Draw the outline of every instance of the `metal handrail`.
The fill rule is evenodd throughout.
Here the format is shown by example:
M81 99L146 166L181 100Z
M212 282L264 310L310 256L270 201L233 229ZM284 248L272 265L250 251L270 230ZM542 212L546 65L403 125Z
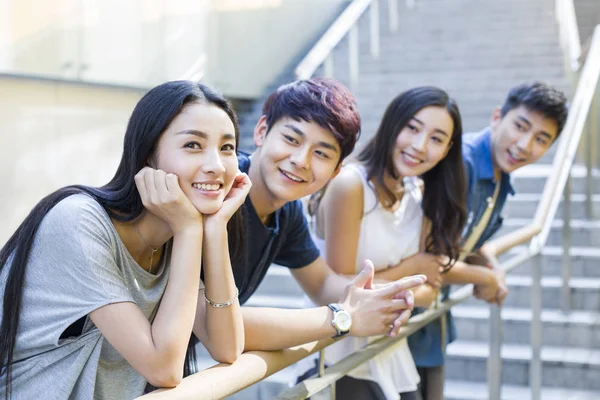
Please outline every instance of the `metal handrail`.
M323 64L333 50L350 31L374 0L355 0L346 8L297 66L295 72L297 79L307 79L313 76L318 67Z
M380 48L379 0L353 0L302 60L295 69L295 75L297 79L307 79L313 76L318 68L323 64L325 76L333 76L333 59L331 53L344 38L348 36L348 57L350 88L356 89L359 73L359 48L358 21L370 7L370 39L371 57L379 58ZM392 32L397 31L399 27L398 8L398 0L387 0L388 10L389 27ZM415 8L415 0L405 0L407 9Z
M580 64L581 44L575 9L573 0L556 0L555 4L556 8L556 16L558 23L560 34L560 41L563 48L568 56L570 67L573 71L578 71Z

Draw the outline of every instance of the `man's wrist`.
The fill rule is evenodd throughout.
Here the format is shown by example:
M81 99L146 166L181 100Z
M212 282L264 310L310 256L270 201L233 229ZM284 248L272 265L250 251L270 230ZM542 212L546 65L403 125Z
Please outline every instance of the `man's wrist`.
M333 316L331 320L331 324L336 331L335 338L344 336L348 334L352 326L352 317L350 313L344 309L343 305L339 303L331 303L327 306L332 310Z

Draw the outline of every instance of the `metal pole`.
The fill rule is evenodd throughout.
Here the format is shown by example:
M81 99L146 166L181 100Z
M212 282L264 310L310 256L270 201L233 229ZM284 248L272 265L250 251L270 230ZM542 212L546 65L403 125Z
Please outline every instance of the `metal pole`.
M379 58L380 50L380 32L379 15L379 0L375 0L371 3L370 14L370 35L371 55L375 58Z
M586 140L583 142L586 143L585 155L586 171L586 213L588 218L592 218L592 208L593 186L592 166L593 150L593 140L592 138L594 134L592 128L592 115L594 111L593 107L591 107L590 112L587 123L587 131Z
M531 356L529 376L532 397L532 400L540 400L541 396L542 367L541 360L541 332L542 328L541 323L542 297L541 279L542 275L542 265L541 251L533 258L531 296L532 314L530 338L531 350Z
M325 60L324 63L324 75L331 78L333 77L334 71L333 57L330 53Z
M319 377L323 377L325 373L325 349L321 349L320 351L319 349L318 368L318 375ZM330 384L330 398L331 400L335 400L335 383Z
M325 372L325 351L326 350L322 349L320 350L319 351L319 358L318 375L319 377L323 377Z
M398 6L397 1L399 0L388 0L388 13L390 30L395 33L398 29L399 22L398 17Z
M349 62L350 82L351 90L356 91L358 87L359 63L359 41L358 26L355 24L351 29L349 33Z
M489 332L490 334L490 353L487 362L487 370L488 398L491 400L501 400L502 366L501 347L503 340L501 313L501 309L496 303L490 306Z
M563 197L563 215L562 244L562 278L561 301L561 307L564 312L570 311L571 307L571 298L570 285L571 267L570 250L572 243L571 214L571 189L572 182L570 173L565 186Z
M598 166L598 143L597 139L598 131L598 115L600 111L598 99L598 90L596 90L593 98L588 117L587 132L587 137L586 162L587 166L586 185L586 210L589 218L593 218L593 202L594 186L593 168Z

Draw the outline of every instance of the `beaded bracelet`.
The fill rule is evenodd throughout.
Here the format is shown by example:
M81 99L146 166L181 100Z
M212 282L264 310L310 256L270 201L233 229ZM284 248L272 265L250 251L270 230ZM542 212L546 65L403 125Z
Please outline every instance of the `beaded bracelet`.
M222 308L230 306L235 303L235 302L238 298L239 294L239 290L236 286L236 289L234 297L232 300L222 303L216 303L211 301L206 295L206 291L204 288L204 296L206 303L207 303L211 306L217 308Z

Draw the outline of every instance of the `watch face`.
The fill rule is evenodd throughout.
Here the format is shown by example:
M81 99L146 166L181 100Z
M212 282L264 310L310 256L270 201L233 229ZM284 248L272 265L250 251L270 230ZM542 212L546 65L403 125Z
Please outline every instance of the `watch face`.
M341 311L337 313L336 314L335 321L337 325L339 330L343 332L346 332L350 330L352 323L351 317L349 313L345 311Z

